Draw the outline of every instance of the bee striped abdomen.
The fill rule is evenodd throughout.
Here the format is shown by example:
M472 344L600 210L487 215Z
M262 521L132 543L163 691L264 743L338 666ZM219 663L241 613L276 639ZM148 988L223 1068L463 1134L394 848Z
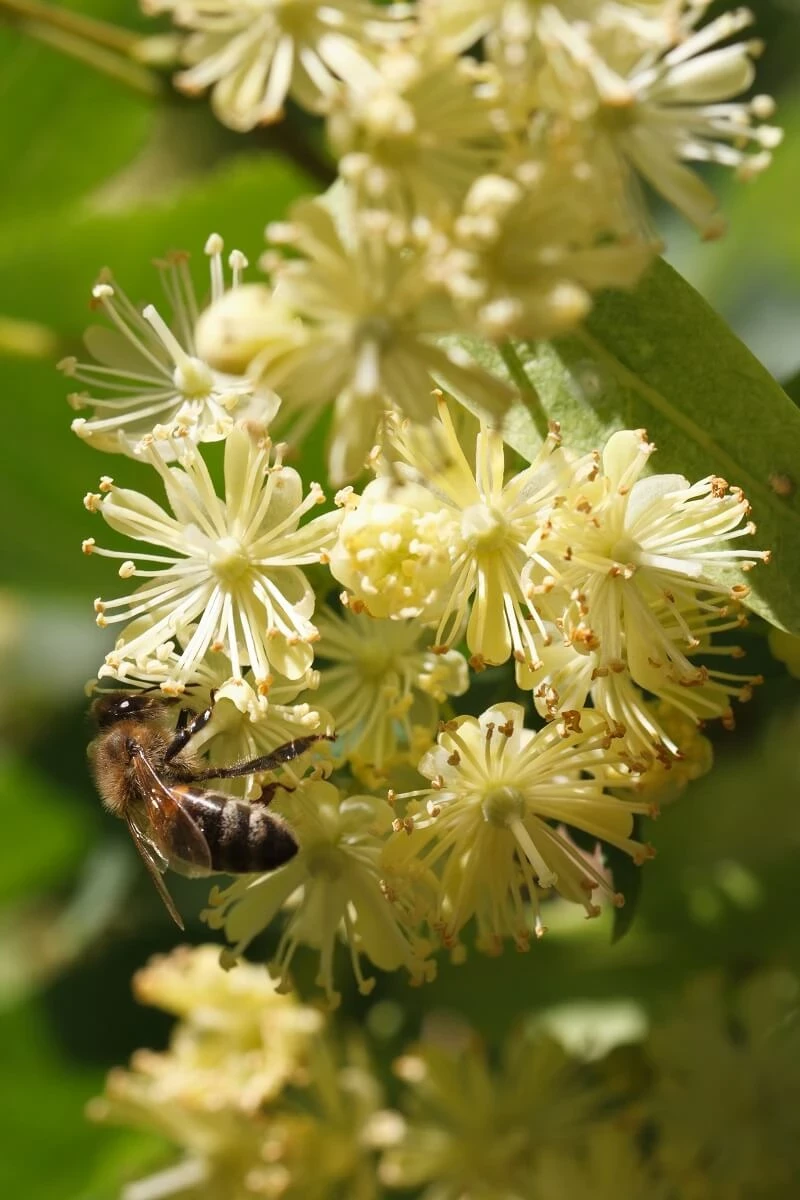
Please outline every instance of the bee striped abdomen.
M262 804L245 802L215 792L191 790L191 813L201 827L209 847L213 871L231 874L253 873L275 869L293 857L297 850L296 841L285 823Z

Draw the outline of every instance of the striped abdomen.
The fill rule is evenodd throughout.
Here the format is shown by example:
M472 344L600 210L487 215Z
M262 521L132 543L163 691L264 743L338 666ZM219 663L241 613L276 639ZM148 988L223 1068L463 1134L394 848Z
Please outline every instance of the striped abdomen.
M294 857L298 848L294 837L286 824L262 803L249 803L233 798L222 793L184 785L173 790L181 793L182 807L202 831L210 851L212 871L231 874L252 873L275 869Z

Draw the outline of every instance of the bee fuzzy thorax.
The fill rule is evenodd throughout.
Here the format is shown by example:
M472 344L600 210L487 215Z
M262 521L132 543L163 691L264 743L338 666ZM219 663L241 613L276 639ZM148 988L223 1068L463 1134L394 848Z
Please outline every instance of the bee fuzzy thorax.
M152 730L138 721L123 722L100 734L90 746L89 756L97 788L105 807L115 816L124 817L128 806L134 802L136 797L136 784L133 772L133 755L139 747L155 761L163 762L164 753L169 742L167 732Z

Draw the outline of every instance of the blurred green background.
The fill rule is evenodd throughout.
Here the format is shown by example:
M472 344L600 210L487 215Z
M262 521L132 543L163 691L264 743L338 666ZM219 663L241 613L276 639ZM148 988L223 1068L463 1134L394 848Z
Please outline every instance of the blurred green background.
M151 260L170 249L190 249L202 281L202 244L214 229L256 261L266 221L280 217L294 197L319 186L287 131L245 139L219 129L202 102L156 101L42 43L42 27L24 29L10 16L0 23L0 115L3 188L0 192L0 362L3 414L0 490L4 547L0 580L0 1037L0 1194L35 1200L108 1200L160 1150L145 1136L92 1127L83 1119L84 1102L101 1089L105 1071L140 1045L162 1045L168 1020L133 1004L129 977L153 952L173 946L176 936L120 825L102 813L86 770L85 685L108 647L92 618L91 599L110 585L109 571L80 553L80 541L94 530L81 498L107 470L135 486L139 469L128 460L102 458L70 434L65 384L53 362L78 350L97 269L110 264L133 299L157 299ZM399 999L411 1035L422 1010L442 1006L463 1010L487 1036L502 1032L515 1013L570 1000L634 997L655 1014L668 1006L687 975L709 965L740 972L763 962L800 966L797 860L800 853L800 696L797 682L769 654L763 628L755 621L746 635L752 653L746 667L767 677L732 734L714 733L717 769L692 787L652 832L659 856L647 869L636 925L613 947L603 923L567 922L525 956L470 960L458 969L442 963L438 982L423 991L409 991L399 979L381 979L375 997ZM664 224L670 259L708 298L781 381L788 383L800 372L800 225L796 211L800 172L800 4L795 0L762 0L753 4L766 45L757 88L775 94L787 138L770 171L749 188L718 178L731 232L720 244L705 245L675 221ZM150 32L129 0L84 0L74 8ZM206 888L177 881L174 890L184 914L200 911ZM343 1013L359 1017L367 1002L350 993ZM187 940L210 940L203 926L189 922Z

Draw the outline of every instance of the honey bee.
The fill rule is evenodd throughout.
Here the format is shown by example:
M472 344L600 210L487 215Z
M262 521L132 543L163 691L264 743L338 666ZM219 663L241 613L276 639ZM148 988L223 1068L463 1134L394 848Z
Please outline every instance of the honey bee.
M166 907L180 929L185 927L161 876L169 868L189 877L216 873L239 874L272 870L291 860L299 846L286 822L267 808L279 783L269 782L255 801L246 802L198 785L207 780L238 777L273 769L298 757L320 739L333 740L330 734L314 734L288 742L262 757L223 767L205 766L189 746L191 739L210 721L214 702L200 714L183 709L173 729L167 720L172 699L131 692L113 692L96 699L91 710L99 731L88 752L97 788L106 809L126 822L130 835Z

